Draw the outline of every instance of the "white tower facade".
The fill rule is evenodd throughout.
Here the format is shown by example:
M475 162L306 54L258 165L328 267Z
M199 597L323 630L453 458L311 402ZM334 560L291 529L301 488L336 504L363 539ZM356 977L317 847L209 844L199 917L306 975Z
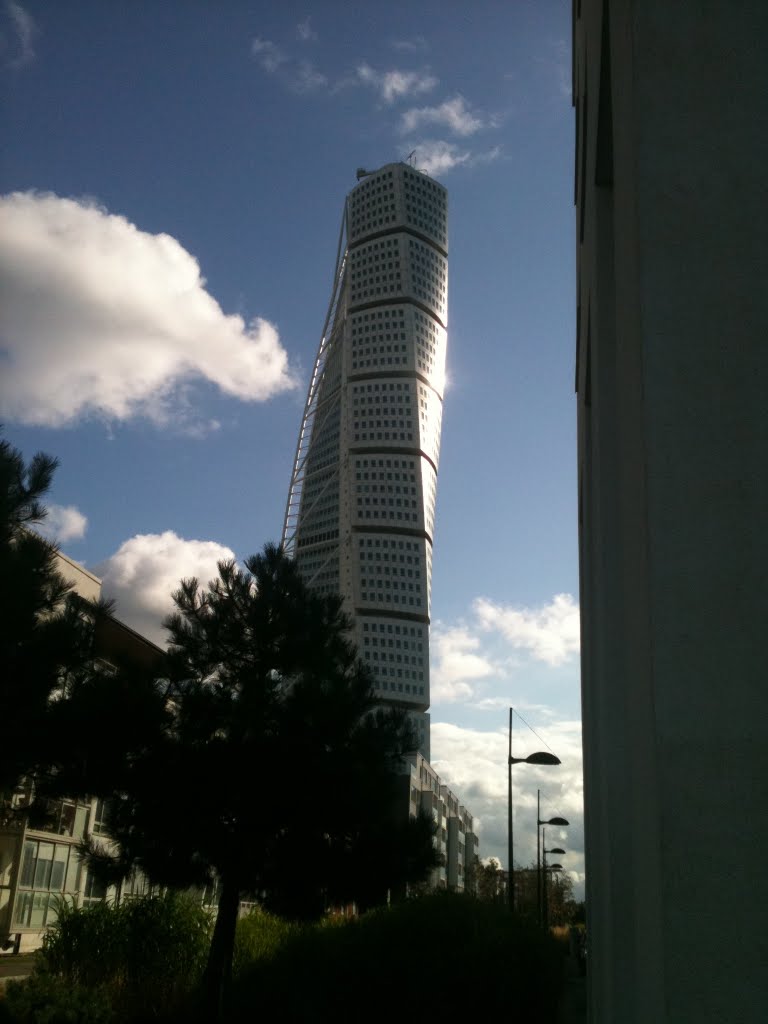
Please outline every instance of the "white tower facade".
M446 354L448 275L447 193L443 186L405 163L393 163L373 172L358 171L359 182L345 200L331 299L308 392L295 459L283 531L283 549L297 561L310 586L324 592L340 592L355 623L355 639L363 658L373 670L379 700L409 709L419 733L421 752L429 759L429 637L432 552Z

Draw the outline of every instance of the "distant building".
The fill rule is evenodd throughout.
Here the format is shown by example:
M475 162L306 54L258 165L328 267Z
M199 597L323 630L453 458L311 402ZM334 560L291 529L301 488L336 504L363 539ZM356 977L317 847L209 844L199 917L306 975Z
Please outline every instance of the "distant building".
M142 894L147 890L146 879L138 876L108 889L89 873L78 854L77 847L89 837L106 838L103 830L104 800L66 800L49 802L45 824L36 827L24 816L10 812L23 810L32 800L32 784L22 783L11 796L9 804L0 807L0 952L21 952L39 947L46 930L55 920L59 903L63 898L77 907L103 899ZM159 648L115 618L100 624L95 637L96 655L113 664L150 663L162 654ZM91 599L100 597L101 581L81 566L59 553L57 569L82 597Z
M405 163L392 163L372 172L358 171L359 182L346 198L331 300L302 419L283 532L283 547L296 560L309 585L320 592L341 594L354 621L355 643L374 674L380 703L407 708L417 730L420 750L429 759L429 631L433 533L445 373L448 275L447 196L444 186Z
M442 859L442 865L435 869L429 884L434 888L461 892L474 890L474 867L478 859L478 838L474 831L474 819L447 785L442 783L438 774L421 754L412 754L407 760L409 768L410 814L412 818L421 811L429 817L435 827L435 846Z
M768 595L768 129L768 5L762 0L703 4L695 0L574 0L578 283L577 363L584 761L590 1024L716 1024L763 1021L768 1003L768 942L765 925L768 882L761 855L768 845L768 715L766 711Z
M322 593L341 593L354 623L354 641L373 674L379 704L407 709L418 736L419 754L410 766L419 776L412 789L437 826L436 843L446 862L433 880L435 886L463 889L467 833L473 858L477 847L470 816L429 766L429 638L432 554L447 339L448 265L447 192L442 185L406 163L392 163L372 172L358 170L358 183L345 199L332 294L301 424L284 525L283 546L298 565L310 587Z

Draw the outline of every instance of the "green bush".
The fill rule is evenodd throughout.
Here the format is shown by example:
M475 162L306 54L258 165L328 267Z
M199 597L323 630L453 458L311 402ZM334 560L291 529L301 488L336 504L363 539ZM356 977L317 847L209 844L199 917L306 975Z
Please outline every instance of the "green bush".
M113 1011L110 996L104 988L88 988L45 974L40 974L23 981L9 981L6 987L5 999L0 1001L0 1022L10 1024L115 1024L118 1020Z
M231 1020L250 1021L255 1004L261 1008L265 1019L311 1022L367 1018L375 1012L378 1018L400 1016L406 1006L410 1015L475 1015L481 1005L485 1018L495 1013L545 1022L555 1021L562 982L562 961L555 941L534 926L510 916L506 908L477 902L469 897L441 894L383 909L335 927L305 927L290 934L273 931L274 941L264 941L269 955L241 968L233 986ZM259 917L248 925L258 930Z
M289 941L296 938L305 927L297 923L288 921L256 908L246 916L238 920L236 934L233 962L233 975L237 977L257 963L264 964L275 957Z
M50 1023L77 1021L92 1024L87 1012L103 1013L103 996L117 1021L158 1019L179 1011L200 981L209 949L212 922L207 912L194 899L173 892L161 896L130 899L117 906L101 903L78 909L62 904L57 922L45 936L38 967L30 982L22 983L7 1000L9 1009L18 1014L13 1000L38 999L42 1007L47 996L58 1015L50 1017ZM75 1010L82 1016L66 1016L66 991L74 992ZM113 1018L96 1016L92 1023L99 1022ZM40 1021L48 1024L49 1018L38 1015ZM29 1015L18 1020L39 1020Z

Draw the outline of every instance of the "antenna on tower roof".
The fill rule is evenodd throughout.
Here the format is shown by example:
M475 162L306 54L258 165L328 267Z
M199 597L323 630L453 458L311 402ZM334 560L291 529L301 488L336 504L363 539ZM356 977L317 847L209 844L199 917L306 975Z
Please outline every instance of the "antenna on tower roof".
M414 157L416 150L417 149L413 149L406 159L406 162L413 166L411 162L413 157Z

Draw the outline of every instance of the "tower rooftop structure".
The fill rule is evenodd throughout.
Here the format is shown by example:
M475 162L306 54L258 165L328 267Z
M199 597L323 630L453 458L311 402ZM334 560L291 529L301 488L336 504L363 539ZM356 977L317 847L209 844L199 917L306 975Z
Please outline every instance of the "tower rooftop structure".
M405 163L391 163L373 172L358 169L358 182L345 199L332 292L304 409L286 510L282 543L313 589L340 593L354 622L355 642L374 675L377 696L381 703L403 707L411 712L422 754L429 758L429 631L433 535L445 372L448 281L447 191L440 183Z

